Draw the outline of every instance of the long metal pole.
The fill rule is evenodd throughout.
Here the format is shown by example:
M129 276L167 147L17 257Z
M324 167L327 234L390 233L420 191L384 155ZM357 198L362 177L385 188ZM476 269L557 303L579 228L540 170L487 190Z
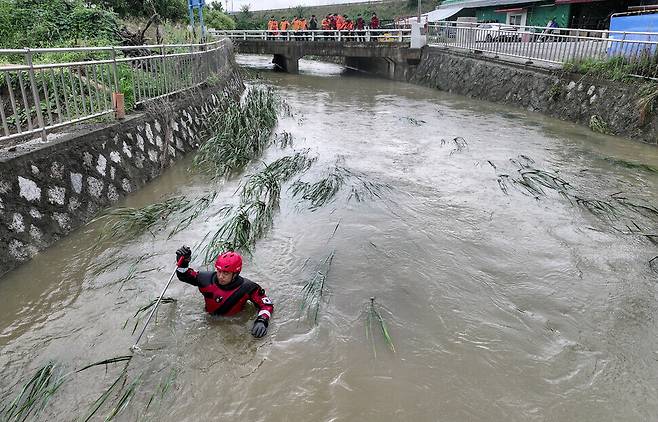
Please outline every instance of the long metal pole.
M174 277L184 258L181 256L176 264L176 268L172 274L169 280L163 290L152 310L147 319L137 339L134 344L131 348L131 350L138 350L138 344L141 338L145 332L147 327L149 323L156 311L165 293Z
M418 11L417 22L420 23L421 21L421 0L418 0Z

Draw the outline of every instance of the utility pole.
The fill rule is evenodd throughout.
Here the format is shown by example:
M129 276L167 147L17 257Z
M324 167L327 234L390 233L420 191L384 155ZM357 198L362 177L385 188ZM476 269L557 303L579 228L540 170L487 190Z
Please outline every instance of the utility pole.
M421 0L418 0L418 11L417 22L420 23L421 21Z

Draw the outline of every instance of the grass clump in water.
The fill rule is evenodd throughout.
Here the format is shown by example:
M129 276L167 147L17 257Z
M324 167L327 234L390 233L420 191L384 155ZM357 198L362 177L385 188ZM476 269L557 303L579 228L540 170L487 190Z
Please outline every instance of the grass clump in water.
M217 196L217 192L215 191L196 199L198 200L189 202L178 211L178 214L182 215L183 217L169 234L168 238L171 238L175 234L185 229L204 211L209 207Z
M158 299L153 299L152 301L138 309L133 316L133 318L138 318L135 322L132 330L131 335L134 335L138 326L141 321L141 314L149 309L155 305L158 301ZM168 297L163 297L159 303L176 303L177 301L176 299ZM123 327L124 328L128 325L129 320L126 320ZM157 319L157 313L156 316Z
M538 200L551 192L556 192L571 204L579 207L609 225L613 230L626 235L642 236L654 244L658 244L658 234L651 231L658 223L658 208L652 205L627 198L621 191L606 196L593 194L582 189L573 186L555 172L539 169L531 158L522 155L509 161L516 166L516 172L509 174L498 172L496 165L489 160L489 163L497 173L497 181L500 188L506 195L510 195L510 187L515 188L524 194L533 197ZM640 166L642 170L647 170Z
M280 103L271 88L254 88L249 90L242 103L236 101L229 104L225 110L219 110L211 117L212 121L210 131L212 135L199 149L194 158L194 166L214 178L224 177L241 169L264 150L269 144L272 131L277 121L277 112Z
M592 131L603 134L611 134L608 123L604 119L597 115L592 115L589 122L589 126Z
M173 197L157 203L147 205L139 208L129 207L118 208L110 211L98 219L107 220L101 231L100 241L115 240L126 240L133 239L148 230L155 238L153 230L162 225L166 225L173 215L180 217L179 221L169 235L170 237L186 228L205 210L211 205L217 194L215 191L192 200L184 196ZM112 265L108 265L99 267L101 273Z
M179 210L185 206L187 202L184 197L173 197L164 201L152 204L139 208L126 207L112 210L100 218L108 220L102 229L100 237L102 241L113 239L119 240L124 239L132 239L146 231L150 230L158 224L168 219L171 214Z
M264 235L271 226L275 212L278 210L282 185L296 174L306 171L317 158L308 157L308 151L306 150L289 156L282 157L267 165L260 171L248 177L240 190L240 203L235 206L224 207L221 212L224 216L224 221L220 227L213 235L202 251L204 262L210 262L223 251L234 250L250 253L256 241Z
M54 363L48 363L37 370L33 377L26 383L16 397L10 403L3 407L0 411L1 420L9 422L32 420L36 418L45 408L49 401L62 385L66 381L67 375L58 375L58 366Z
M468 144L466 140L462 137L456 137L450 140L442 139L441 140L441 146L447 145L449 144L453 144L454 146L450 153L450 155L452 155L457 152L460 152L468 148Z
M303 317L304 313L311 318L314 324L317 324L320 306L324 292L325 285L335 253L333 250L325 259L322 263L317 266L312 277L307 281L302 290L302 298L300 308L300 313Z
M379 183L370 181L364 174L351 170L341 165L336 164L326 177L312 183L300 180L296 181L290 188L293 196L310 203L309 209L314 211L332 201L343 186L350 182L350 193L347 200L355 199L358 203L362 201L366 198L381 198L384 190L390 189L389 185Z
M371 297L366 314L366 337L370 342L372 346L374 359L377 356L374 336L374 332L378 325L387 346L394 354L396 352L393 341L388 330L387 325L384 320L375 303L375 297Z
M82 368L75 371L62 374L58 364L51 362L39 368L35 373L30 380L27 381L13 400L4 406L0 408L0 419L4 422L15 422L33 420L37 420L39 415L46 407L50 400L65 382L69 380L72 376L91 368L98 366L105 366L126 361L126 368L128 363L132 359L132 355L127 355L104 360L87 365ZM89 420L92 415L84 420Z

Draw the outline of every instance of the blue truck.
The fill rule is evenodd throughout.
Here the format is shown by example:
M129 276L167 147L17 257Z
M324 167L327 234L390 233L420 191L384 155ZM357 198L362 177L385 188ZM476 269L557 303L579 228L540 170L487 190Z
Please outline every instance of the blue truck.
M656 48L658 44L658 10L636 12L618 13L611 16L610 26L609 43L607 52L609 57L618 56L632 57L636 58L644 56L654 56L656 53ZM611 40L628 41L634 42L615 42Z

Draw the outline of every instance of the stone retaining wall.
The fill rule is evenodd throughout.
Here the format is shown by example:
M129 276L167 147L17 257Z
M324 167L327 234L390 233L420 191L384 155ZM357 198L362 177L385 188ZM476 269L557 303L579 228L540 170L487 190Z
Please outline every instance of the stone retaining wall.
M420 63L411 78L410 82L483 100L513 105L562 119L590 126L593 121L598 129L608 133L654 144L658 143L658 118L650 113L643 122L638 105L639 89L643 82L624 83L597 79L583 75L503 62L478 55L425 47Z
M159 175L163 169L197 147L206 126L204 119L212 109L220 107L227 102L227 97L238 97L245 88L234 60L232 48L229 43L222 72L213 85L182 94L176 99L165 100L151 105L152 112L134 115L123 121L94 128L35 147L19 147L14 151L3 151L0 157L0 254L3 258L2 272L6 272L91 219L101 210Z

